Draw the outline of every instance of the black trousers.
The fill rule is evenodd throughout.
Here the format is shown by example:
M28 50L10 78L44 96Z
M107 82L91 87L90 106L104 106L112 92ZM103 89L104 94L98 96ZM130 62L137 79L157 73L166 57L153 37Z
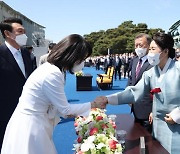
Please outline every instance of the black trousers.
M114 74L115 72L115 80L117 77L117 73L119 77L119 80L121 80L121 72L120 67L116 67L115 70Z
M2 144L5 132L6 128L8 122L6 121L0 121L0 152L1 150Z

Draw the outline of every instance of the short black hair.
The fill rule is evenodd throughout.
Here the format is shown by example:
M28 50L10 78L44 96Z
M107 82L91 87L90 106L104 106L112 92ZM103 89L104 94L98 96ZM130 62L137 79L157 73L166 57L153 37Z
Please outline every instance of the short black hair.
M2 22L5 23L10 23L8 24L16 23L20 23L18 24L23 25L22 20L18 18L10 17L6 19Z
M168 49L169 53L168 51L168 57L172 58L172 60L175 56L175 49L173 48L174 46L174 41L171 35L163 33L164 32L157 32L157 33L153 35L153 39L158 46L163 50L166 49Z
M18 23L22 25L22 20L18 18L10 17L6 19L0 23L0 29L3 37L5 38L4 30L5 31L6 30L12 32L13 28L12 27L12 23Z
M72 74L73 74L72 69L74 65L75 64L79 64L88 57L92 54L92 49L89 43L81 36L77 34L72 34L66 37L57 44L48 55L47 60L49 63L53 64L58 67L61 71L68 71Z

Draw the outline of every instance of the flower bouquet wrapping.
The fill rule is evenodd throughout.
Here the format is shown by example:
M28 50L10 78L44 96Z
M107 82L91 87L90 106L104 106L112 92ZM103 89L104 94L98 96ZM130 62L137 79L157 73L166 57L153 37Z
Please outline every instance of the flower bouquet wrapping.
M80 116L75 119L75 123L74 124L78 137L76 142L78 142L74 145L74 149L76 152L76 154L121 154L122 152L122 148L115 136L115 132L116 126L115 122L108 118L104 110L99 109L95 108L96 109L92 109L88 117L82 117Z

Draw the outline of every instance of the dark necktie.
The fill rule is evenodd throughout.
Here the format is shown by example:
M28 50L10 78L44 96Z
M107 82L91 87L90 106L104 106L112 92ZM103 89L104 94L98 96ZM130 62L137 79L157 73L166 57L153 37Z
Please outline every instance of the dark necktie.
M136 69L136 78L137 78L141 69L142 62L142 58L141 60L140 58Z

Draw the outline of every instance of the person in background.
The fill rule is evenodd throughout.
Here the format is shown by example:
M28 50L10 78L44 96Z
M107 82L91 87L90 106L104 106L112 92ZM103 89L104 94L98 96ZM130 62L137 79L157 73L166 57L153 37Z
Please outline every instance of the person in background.
M176 61L180 61L180 47L177 47L176 50L175 55L175 59Z
M129 65L130 61L130 59L128 55L128 53L124 53L124 55L123 62L122 62L124 67L123 70L124 79L125 79L128 72Z
M53 48L56 44L57 43L50 43L48 49L48 53L44 55L41 56L39 61L39 65L41 65L46 62L47 62L47 58L49 54Z
M119 77L119 80L121 80L121 69L122 63L120 58L118 54L117 54L114 59L114 64L115 70L114 75L115 73L115 81L117 78L117 73Z
M49 54L46 63L38 67L31 75L24 86L23 91L18 104L7 126L1 151L2 154L56 154L57 152L54 145L52 137L53 131L53 127L58 123L59 116L66 117L69 115L79 116L78 115L88 116L91 108L100 108L104 109L106 107L106 103L100 102L98 101L102 99L97 98L95 101L82 104L69 104L66 97L64 90L64 74L67 70L71 73L80 71L84 67L84 63L85 59L91 55L92 49L89 43L81 36L77 34L73 34L68 36L59 42L53 49Z
M151 41L151 37L148 35L143 33L139 33L135 38L135 52L137 56L132 59L131 64L132 62L131 71L130 69L131 74L128 79L128 83L127 86L133 86L137 84L141 78L144 72L148 70L152 67L149 63L147 57L148 52ZM152 131L152 126L149 122L149 116L152 111L152 100L150 96L150 94L148 94L144 96L144 97L134 104L132 104L131 108L131 112L133 113L135 118L135 122L137 122L141 124L144 128L150 132Z
M32 63L32 67L34 71L37 67L36 57L33 52L33 47L31 46L26 46L27 50L29 51Z
M26 80L33 70L31 61L30 56L27 50L20 47L26 45L27 38L24 27L23 27L21 19L15 18L8 18L6 19L0 23L0 28L2 35L5 39L5 43L0 45L0 106L1 104L0 111L0 149L1 147L5 130L7 124L17 104Z
M101 95L101 102L102 102L114 105L122 104L126 104L134 102L134 104L140 100L147 94L152 93L153 97L153 107L152 111L153 121L153 135L170 154L178 154L180 150L179 142L180 140L180 94L179 96L180 90L180 62L172 60L175 56L174 41L171 35L159 32L153 36L153 40L150 45L149 52L147 56L149 63L154 66L149 70L144 73L140 81L134 86L129 86L122 92L116 93L103 98Z
M132 68L133 60L137 55L136 52L132 52L130 58L129 66L127 71L128 75L128 79L130 77Z

